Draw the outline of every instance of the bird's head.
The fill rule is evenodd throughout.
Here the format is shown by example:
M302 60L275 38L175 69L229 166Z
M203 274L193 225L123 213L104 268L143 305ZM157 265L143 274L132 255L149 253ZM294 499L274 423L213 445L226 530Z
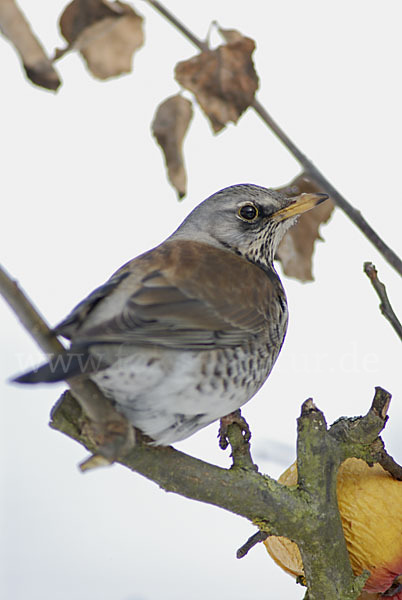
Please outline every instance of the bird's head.
M252 184L241 184L225 188L206 199L191 212L172 237L204 242L230 250L245 257L251 261L264 266L271 265L280 242L286 232L296 221L299 215L311 209L329 197L325 194L315 193L304 193L298 196L289 198L276 191Z

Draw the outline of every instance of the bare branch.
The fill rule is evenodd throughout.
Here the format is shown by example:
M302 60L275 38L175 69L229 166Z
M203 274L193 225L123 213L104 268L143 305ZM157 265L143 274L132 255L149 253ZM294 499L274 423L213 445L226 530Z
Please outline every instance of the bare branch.
M343 452L344 458L352 457L364 459L368 464L378 463L397 480L402 480L402 467L386 452L383 441L379 435L388 420L387 412L390 404L391 396L388 392L380 387L376 387L375 394L370 409L366 415L362 417L352 419L343 417L334 422L328 433L335 438L339 444L343 445Z
M245 545L249 548L266 533L288 537L298 544L302 557L311 600L324 597L328 600L338 600L340 592L343 600L355 600L364 585L365 576L354 577L350 565L337 504L336 481L338 468L346 456L362 457L370 462L379 461L392 463L390 468L397 474L400 467L388 457L377 436L386 422L390 395L378 387L371 408L365 417L343 420L327 431L325 418L310 399L304 403L298 425L298 449L299 483L295 489L283 486L268 476L258 473L252 461L247 440L236 423L230 425L228 433L233 453L234 465L229 469L223 469L188 456L170 447L153 447L139 432L137 445L133 447L132 428L108 403L92 383L80 376L67 382L78 401L66 391L53 410L51 426L75 439L91 450L111 460L116 459L123 465L158 483L163 488L189 498L218 506L248 519L262 531ZM46 324L17 285L5 272L0 270L0 290L32 336L46 350L62 347ZM84 470L106 462L97 456L83 465ZM89 423L83 411L95 420Z
M156 0L144 0L149 4L156 10L161 14L179 30L186 37L198 48L202 51L205 51L209 49L208 43L204 42L198 38L180 21L169 11L166 7Z
M19 286L18 282L15 280L0 266L0 292L20 321L24 327L30 334L44 353L60 353L64 351L64 347L50 329L48 325L29 299L25 295Z
M149 439L138 432L135 447L125 457L117 459L119 463L153 481L165 490L176 493L188 498L217 506L253 521L258 515L271 526L274 533L284 529L290 535L287 529L287 521L293 527L290 516L301 510L304 502L293 491L280 485L270 477L261 475L250 469L224 469L192 457L171 447L153 446L149 444ZM82 426L81 409L68 391L60 399L52 411L51 420L51 427L66 434L93 451L95 447Z
M385 243L368 223L359 211L351 205L300 150L292 141L272 118L266 110L257 99L254 99L252 106L263 121L276 135L301 165L305 174L316 182L324 192L328 193L335 204L345 212L352 221L377 249L382 255L395 269L402 276L402 261L390 247ZM207 44L199 39L184 25L164 6L159 2L155 0L145 0L161 14L199 49L204 52L209 49Z
M139 433L135 448L118 462L123 465L155 482L164 489L189 498L217 506L246 518L259 528L261 533L254 534L238 552L238 557L268 535L281 535L296 541L302 553L311 600L316 600L324 597L328 600L356 600L367 576L366 571L361 577L353 577L344 540L342 525L339 517L336 490L337 470L345 456L344 441L327 430L323 415L310 400L305 403L299 421L298 450L302 458L301 479L297 487L290 488L279 484L272 479L249 468L238 467L223 469L191 457L170 447L154 447L148 444L146 438ZM67 392L53 409L51 427L63 432L92 450L92 443L82 426L81 410L71 395ZM366 414L368 435L371 440L383 423L369 421ZM384 416L383 401L377 411ZM388 402L385 391L382 397ZM357 419L349 419L352 425ZM238 429L238 425L230 425L234 429ZM351 446L359 449L352 441Z
M311 505L314 515L321 515L325 520L325 528L321 528L321 522L311 514L306 523L303 538L297 541L301 556L305 575L311 600L322 598L332 598L355 599L362 588L365 580L360 580L354 576L350 563L337 502L337 473L342 460L342 447L328 433L324 415L315 405L311 398L303 402L301 414L298 420L297 458L298 476L298 486L305 495L307 504ZM330 580L325 596L322 593L322 585L320 573ZM318 548L325 548L325 553L321 552Z
M380 310L383 315L390 323L396 332L399 338L402 340L402 326L392 307L388 298L385 286L378 278L377 271L374 265L370 262L364 262L364 271L369 278L376 292L380 299Z
M61 83L59 77L50 60L47 56L41 44L32 31L29 24L21 11L16 4L14 0L0 0L0 29L5 36L11 41L21 58L24 68L29 79L37 85L52 90L57 90Z
M115 411L110 401L103 396L95 384L82 376L78 376L66 381L90 421L87 425L89 435L91 435L94 443L98 448L98 452L111 461L132 448L134 444L134 431L132 427L121 414ZM61 354L65 349L36 309L14 280L0 266L0 292L11 308L18 317L24 327L39 346L47 354ZM85 462L84 469L89 468Z

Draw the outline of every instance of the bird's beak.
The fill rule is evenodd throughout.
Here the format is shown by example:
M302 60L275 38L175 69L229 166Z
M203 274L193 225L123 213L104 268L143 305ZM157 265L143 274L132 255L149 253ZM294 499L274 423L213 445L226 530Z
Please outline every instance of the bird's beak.
M328 194L320 193L302 193L300 195L290 199L290 204L284 208L281 209L272 215L275 220L282 221L292 217L297 216L307 211L308 211L329 198Z

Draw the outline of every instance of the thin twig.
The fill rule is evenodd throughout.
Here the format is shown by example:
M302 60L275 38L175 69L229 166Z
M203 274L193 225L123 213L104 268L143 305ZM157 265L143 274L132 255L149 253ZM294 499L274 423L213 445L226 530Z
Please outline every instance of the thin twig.
M369 278L376 292L380 299L380 310L383 315L390 323L401 340L402 340L402 326L391 305L387 294L385 286L378 278L377 270L371 262L364 262L364 271Z
M0 265L0 293L9 305L24 327L31 335L45 354L59 353L63 352L65 348L54 334L38 311L33 305L31 301L27 298L19 286L17 281L12 279L10 275Z
M395 269L402 276L402 261L390 247L385 243L368 223L359 211L352 206L323 175L315 166L300 150L292 141L272 118L266 110L256 98L252 105L254 109L264 122L282 142L301 165L305 174L315 180L322 190L330 195L335 204L344 211L352 221L377 249L380 253ZM155 0L144 0L162 15L198 48L202 51L208 50L208 45L198 38L165 7L159 2Z
M386 451L384 447L378 452L378 461L382 468L392 475L393 478L397 480L402 481L402 466L397 463Z
M189 39L194 45L202 51L205 51L209 49L208 44L200 39L194 34L166 8L166 7L156 0L144 0L149 4L156 10L161 14Z
M133 429L123 416L116 412L111 403L100 391L93 382L79 375L66 381L76 399L91 422L88 426L94 441L99 447L99 453L108 459L112 460L127 452L133 447L135 442ZM46 354L59 354L65 351L64 347L31 302L20 288L17 282L11 278L4 269L0 266L0 293L17 316L26 330Z
M313 179L321 187L323 191L327 192L336 205L343 210L352 221L371 242L389 263L402 275L402 261L390 247L383 241L358 210L352 206L324 176L319 170L299 149L272 118L258 100L254 100L253 107L262 119L281 141L301 165L305 174Z

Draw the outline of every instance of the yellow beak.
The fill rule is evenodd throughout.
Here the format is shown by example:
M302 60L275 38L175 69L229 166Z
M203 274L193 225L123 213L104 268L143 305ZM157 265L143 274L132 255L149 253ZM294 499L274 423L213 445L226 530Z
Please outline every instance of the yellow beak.
M291 217L296 216L308 211L329 198L328 194L320 193L302 193L300 195L290 199L290 204L284 208L281 209L271 216L278 221L282 221Z

